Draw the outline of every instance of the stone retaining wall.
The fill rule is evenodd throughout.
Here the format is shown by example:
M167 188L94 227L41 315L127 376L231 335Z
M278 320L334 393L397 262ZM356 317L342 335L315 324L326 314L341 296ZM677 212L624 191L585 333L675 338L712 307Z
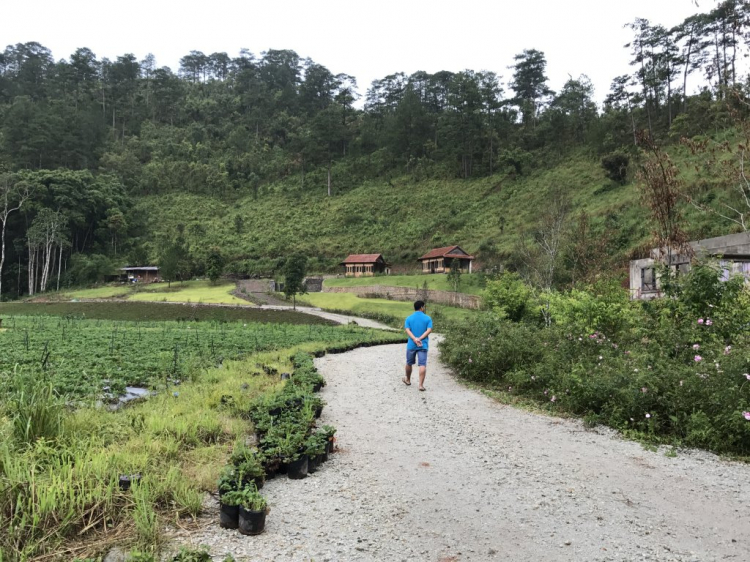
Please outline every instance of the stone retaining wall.
M351 293L361 297L370 298L383 298L391 300L412 302L420 299L430 303L434 303L472 309L479 309L482 301L480 296L446 291L428 290L405 287L398 287L375 285L373 286L331 287L323 286L323 293Z

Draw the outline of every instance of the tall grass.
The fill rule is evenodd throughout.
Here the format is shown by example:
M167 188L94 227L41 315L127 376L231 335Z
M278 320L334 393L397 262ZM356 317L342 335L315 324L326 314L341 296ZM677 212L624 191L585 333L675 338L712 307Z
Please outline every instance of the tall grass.
M31 444L40 439L53 441L60 436L63 429L64 401L55 394L52 384L45 380L31 380L28 376L20 374L17 368L12 379L12 385L8 401L8 410L12 419L14 440L22 444Z
M225 360L221 366L207 369L190 382L162 391L148 400L114 412L88 405L74 410L65 406L64 399L52 393L41 369L0 373L0 562L19 562L57 553L59 559L98 557L106 546L89 547L90 540L112 536L150 553L159 550L160 530L165 522L199 515L205 491L214 491L219 471L225 465L234 444L254 431L247 417L251 403L264 394L277 391L284 383L276 376L266 375L259 366L265 365L279 372L292 372L291 358L297 351L314 352L345 341L368 340L371 333L340 328L345 337L334 343L310 341L298 346L255 354L242 361ZM142 476L128 491L120 489L120 475ZM374 334L383 340L388 334Z

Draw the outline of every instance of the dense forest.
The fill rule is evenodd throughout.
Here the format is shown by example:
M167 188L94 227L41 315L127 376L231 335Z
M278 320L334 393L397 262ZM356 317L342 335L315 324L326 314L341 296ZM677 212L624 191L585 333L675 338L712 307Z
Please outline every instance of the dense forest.
M682 137L698 139L735 130L747 111L748 80L740 68L750 41L750 5L745 0L726 0L670 29L639 18L628 25L633 39L625 48L631 56L632 74L615 77L601 108L594 101L594 86L587 76L571 77L557 93L548 86L545 53L530 48L516 55L505 79L491 71L395 73L372 82L361 101L354 76L331 73L325 66L290 50L270 50L257 55L242 49L237 57L193 51L182 58L178 72L157 65L154 55L139 61L130 53L109 61L82 47L59 61L40 43L13 44L0 53L0 225L3 237L0 264L0 294L5 298L98 280L118 266L162 261L174 263L179 276L203 275L207 261L219 259L232 274L272 273L288 249L302 249L319 259L320 268L329 268L342 253L361 249L297 238L293 229L280 230L273 245L252 230L274 230L251 212L273 200L291 209L315 200L337 199L357 190L359 202L372 181L385 189L406 190L416 181L433 187L437 199L446 185L495 186L538 174L572 159L587 159L612 186L631 183L645 137L650 145L676 145ZM220 219L234 234L250 241L239 251L200 222L214 220L211 204L226 210ZM505 232L506 219L498 208L493 228L485 228L487 239ZM408 241L424 247L442 240L418 231ZM165 219L163 210L176 202L174 210L200 202L205 205ZM367 217L355 214L342 220L366 232ZM388 208L381 188L374 189L370 206ZM328 207L316 207L317 230L324 231ZM555 194L561 188L552 177L542 189ZM440 236L450 241L449 216ZM586 217L579 218L576 229L586 229ZM408 253L392 257L397 261L415 257Z

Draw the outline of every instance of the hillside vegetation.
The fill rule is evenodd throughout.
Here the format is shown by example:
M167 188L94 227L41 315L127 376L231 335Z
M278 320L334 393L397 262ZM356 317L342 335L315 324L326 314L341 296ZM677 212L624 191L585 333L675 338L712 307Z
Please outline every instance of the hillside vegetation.
M748 83L737 62L750 44L750 9L747 2L724 0L670 28L638 18L627 25L632 35L627 54L634 72L595 86L585 74L571 78L556 92L549 87L545 53L527 48L515 55L506 79L488 70L394 72L360 88L352 75L338 74L290 49L238 54L190 52L181 59L179 71L159 66L152 54L139 61L132 53L104 60L84 46L63 59L36 41L8 46L0 55L0 196L4 252L0 254L0 295L5 299L100 281L123 265L158 264L163 278L176 281L217 272L235 276L276 275L291 253L306 253L313 271L330 272L348 252L380 252L401 269L407 269L422 252L437 245L460 244L486 267L534 270L545 229L554 226L554 252L561 265L551 282L557 286L574 285L600 271L619 271L628 256L649 247L652 230L665 230L652 219L655 200L639 205L639 188L659 186L658 171L687 181L672 181L668 192L682 204L669 203L670 237L697 237L747 227L747 220L721 219L716 212L747 207L749 197L739 169L744 143L721 144L749 132ZM607 92L603 105L595 103L595 89ZM731 161L736 165L720 171L714 164ZM674 157L675 174L663 156ZM700 215L688 200L707 211Z
M605 237L609 253L604 257L608 268L623 268L633 252L651 243L653 229L647 209L642 205L640 192L634 179L622 185L608 179L599 161L580 151L561 159L556 165L521 176L499 174L479 179L417 180L407 175L394 180L370 180L329 199L323 189L303 191L279 183L259 199L249 195L227 202L209 196L178 194L145 197L138 206L149 224L154 243L183 225L186 243L197 251L211 244L221 246L236 274L249 274L272 271L275 257L298 251L312 257L311 269L321 271L340 271L336 264L350 253L381 253L401 271L419 271L418 257L431 248L457 244L477 256L482 264L489 267L510 258L521 234L534 228L552 198L560 191L570 198L569 228L573 229L581 213L588 213L593 237ZM695 238L724 234L732 225L683 203L686 231ZM699 177L692 168L695 158L681 147L673 147L672 154L677 165L692 171L692 181ZM358 280L351 284L372 284L372 281ZM448 290L446 283L432 288ZM391 279L389 285L403 284Z

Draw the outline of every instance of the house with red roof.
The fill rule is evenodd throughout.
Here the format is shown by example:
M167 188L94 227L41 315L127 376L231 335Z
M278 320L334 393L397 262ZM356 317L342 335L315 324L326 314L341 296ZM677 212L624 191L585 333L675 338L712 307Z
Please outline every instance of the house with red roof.
M456 245L447 247L433 249L418 259L422 264L422 273L449 273L451 269L458 268L461 272L471 273L472 269L472 262L475 258Z
M381 254L354 254L349 256L339 264L345 267L345 277L352 277L372 276L378 273L390 274L390 263L388 265Z

